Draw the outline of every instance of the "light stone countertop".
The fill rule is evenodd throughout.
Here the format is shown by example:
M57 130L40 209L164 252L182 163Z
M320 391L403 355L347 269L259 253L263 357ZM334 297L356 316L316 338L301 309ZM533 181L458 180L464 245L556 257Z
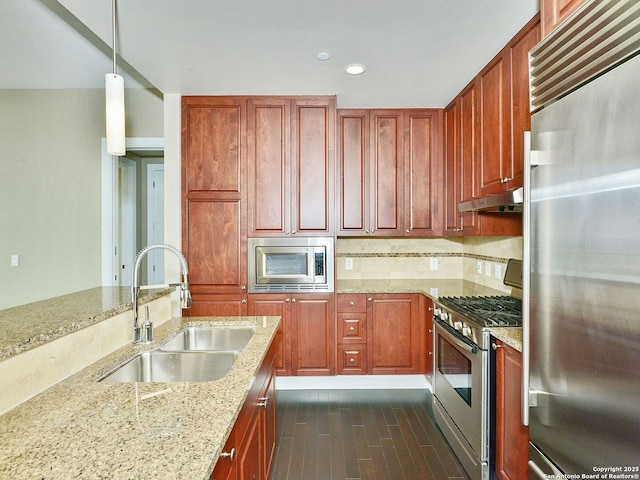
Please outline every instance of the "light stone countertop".
M0 416L0 479L20 480L81 478L92 479L159 479L202 480L209 479L215 464L280 323L280 317L186 317L169 320L154 332L157 341L147 346L129 344L30 400ZM98 383L97 379L136 353L156 347L184 325L182 324L255 325L257 330L226 376L221 380L210 382L159 383Z
M0 361L46 343L83 328L132 309L131 287L97 287L86 290L11 308L0 310ZM140 290L139 306L171 293L175 289L164 288L152 290Z

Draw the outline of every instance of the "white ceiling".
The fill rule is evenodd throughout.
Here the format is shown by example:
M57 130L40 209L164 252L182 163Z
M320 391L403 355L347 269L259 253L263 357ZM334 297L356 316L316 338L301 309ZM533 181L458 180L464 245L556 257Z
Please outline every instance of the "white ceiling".
M339 107L444 107L464 86L539 9L539 0L329 0L118 0L119 54L136 69L125 72L126 85L134 87L151 84L164 93L201 94L337 94ZM0 5L0 88L103 88L105 73L111 71L111 0L1 0ZM356 62L366 64L367 70L362 76L350 77L344 73L345 65ZM327 50L332 57L326 62L317 61L316 53Z

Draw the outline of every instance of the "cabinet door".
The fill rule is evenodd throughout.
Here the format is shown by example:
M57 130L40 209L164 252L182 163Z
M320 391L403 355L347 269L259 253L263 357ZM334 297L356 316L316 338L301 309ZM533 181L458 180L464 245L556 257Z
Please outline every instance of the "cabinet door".
M291 300L293 328L292 347L292 365L293 375L335 375L335 347L336 343L335 332L335 298L333 294L327 295L309 294L307 295L293 295Z
M187 312L189 316L246 316L248 311L247 306L247 296L243 294L222 294L196 293L192 291L192 305L190 309L182 311Z
M249 197L249 228L251 236L284 236L290 234L290 221L291 213L290 190L290 102L287 98L275 97L271 98L253 98L248 101L247 126Z
M209 97L182 97L182 176L183 220L182 225L183 251L189 265L189 278L196 308L199 299L197 294L218 294L242 296L246 289L247 276L246 253L247 224L246 215L246 158L244 144L245 101L241 98Z
M415 294L408 295L392 294L378 294L369 296L367 309L368 321L368 352L369 374L399 374L420 373L421 368L421 355L424 351L420 349L424 342L424 332L420 322L424 323L424 317L421 313L421 295Z
M426 110L405 110L405 123L404 184L404 221L405 235L420 236L433 236L442 234L440 204L440 187L442 183L441 163L442 153L441 127L442 123L442 110Z
M260 480L265 478L263 470L263 440L262 423L258 417L262 413L258 410L254 408L254 418L250 421L249 426L242 441L237 457L238 480Z
M518 34L509 44L511 72L511 117L512 139L512 151L513 165L512 178L507 184L508 190L523 186L524 156L524 143L523 138L524 132L531 130L530 94L529 87L529 69L528 56L529 52L540 40L540 18L537 14Z
M497 56L481 71L476 80L477 84L479 124L479 147L476 153L476 164L477 168L476 179L479 194L484 195L503 191L512 171L511 158L510 93L510 59L504 50Z
M521 424L521 393L522 371L522 355L507 345L499 341L494 341L497 346L496 353L496 464L495 473L500 480L514 480L528 478L528 428Z
M462 229L462 218L458 210L458 205L462 196L461 188L462 184L461 180L460 143L459 135L460 125L460 101L458 97L444 109L444 128L445 138L444 161L444 179L445 189L444 198L445 214L444 233L448 236L459 236L463 234Z
M339 221L338 236L361 236L369 234L370 210L369 179L370 175L369 148L369 116L367 110L338 110L338 136L337 151L338 161L337 214Z
M263 430L264 458L263 462L265 479L269 478L273 460L275 456L277 426L276 413L276 406L275 371L272 366L270 378L268 380L260 403L264 403L262 414L263 422Z
M217 461L210 480L237 480L237 471L235 459L235 455L237 452L237 441L234 430L232 430L223 449L224 457L219 457ZM231 456L233 450L233 460Z
M302 236L323 235L332 235L334 230L333 222L335 195L335 153L334 149L335 135L335 97L301 98L294 99L292 110L292 169L291 208L293 213L291 229L291 233Z
M276 335L277 343L276 341L275 366L277 375L282 376L290 376L292 372L291 367L291 344L292 330L291 307L291 295L287 294L249 294L249 303L248 314L252 316L281 316L281 322Z
M541 0L542 30L542 38L546 37L551 32L567 18L583 4L587 1L585 0Z
M404 118L403 110L371 110L370 115L371 128L370 141L371 156L370 191L371 219L370 226L371 234L378 236L403 236L404 192Z

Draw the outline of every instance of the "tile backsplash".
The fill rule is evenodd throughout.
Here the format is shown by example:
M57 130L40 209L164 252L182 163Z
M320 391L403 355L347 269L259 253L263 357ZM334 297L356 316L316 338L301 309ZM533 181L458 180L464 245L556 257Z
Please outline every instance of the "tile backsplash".
M455 238L338 238L336 246L336 270L338 279L396 279L400 278L415 279L432 279L436 278L449 279L464 279L506 292L510 290L502 282L508 258L522 259L522 237L464 237ZM346 263L351 263L352 269L346 269Z

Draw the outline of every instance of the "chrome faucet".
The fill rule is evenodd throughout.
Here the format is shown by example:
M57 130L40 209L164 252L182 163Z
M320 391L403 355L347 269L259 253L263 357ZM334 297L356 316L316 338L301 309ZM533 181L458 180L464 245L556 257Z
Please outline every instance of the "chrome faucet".
M132 294L134 321L134 343L150 343L153 338L153 324L149 321L147 312L147 319L143 325L139 327L138 320L138 300L140 288L139 271L140 265L144 256L151 250L160 249L168 250L173 253L180 259L182 279L180 283L166 285L180 287L180 297L182 309L191 307L191 295L189 290L188 277L188 269L186 259L182 253L176 248L170 245L164 244L157 244L144 247L137 255L133 271Z

